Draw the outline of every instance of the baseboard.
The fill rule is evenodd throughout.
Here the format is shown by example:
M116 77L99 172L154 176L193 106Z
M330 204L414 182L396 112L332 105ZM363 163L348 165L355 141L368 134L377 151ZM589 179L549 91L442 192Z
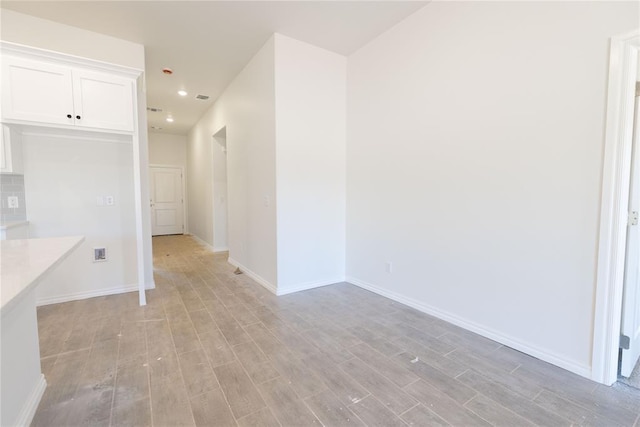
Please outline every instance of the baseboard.
M305 283L287 287L278 288L276 294L279 296L301 291L307 290L330 285L346 281L345 280L346 277L342 276L337 278L326 280L310 282Z
M16 426L29 426L32 421L47 385L44 375L42 374L32 390L24 404L14 424Z
M41 306L46 305L66 302L85 299L102 296L112 295L130 292L137 292L139 289L137 284L133 285L130 285L118 287L79 292L63 295L36 299L36 306ZM151 289L155 288L155 283L147 283L145 289ZM154 286L151 288L147 287L150 285Z
M231 258L228 258L228 262L235 267L240 269L245 274L250 277L262 286L274 294L278 296L276 286L272 284L254 272L242 265L242 264Z
M207 249L212 252L216 252L216 251L213 246L203 240L197 236L193 234L187 234L192 238L198 243L203 246Z
M218 253L222 253L230 251L228 247L213 247L212 250L213 252L217 254Z
M566 358L549 351L519 340L469 320L429 305L417 300L395 292L390 291L352 277L346 277L347 282L418 310L463 328L537 358L582 376L590 379L591 375L591 367Z

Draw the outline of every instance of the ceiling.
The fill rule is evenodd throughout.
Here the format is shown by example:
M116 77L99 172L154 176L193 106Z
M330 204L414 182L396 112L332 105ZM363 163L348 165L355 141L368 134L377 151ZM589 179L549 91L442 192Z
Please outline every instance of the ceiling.
M389 28L425 5L425 1L7 1L3 0L0 7L135 42L145 46L147 101L149 107L161 108L163 112L148 112L148 124L151 131L179 134L186 134L266 41L275 32L345 55L350 54ZM167 66L175 72L170 76L164 75L161 70ZM195 99L196 94L210 95L209 101ZM177 90L184 90L189 93L184 98L178 95ZM175 118L173 123L166 122L167 114Z

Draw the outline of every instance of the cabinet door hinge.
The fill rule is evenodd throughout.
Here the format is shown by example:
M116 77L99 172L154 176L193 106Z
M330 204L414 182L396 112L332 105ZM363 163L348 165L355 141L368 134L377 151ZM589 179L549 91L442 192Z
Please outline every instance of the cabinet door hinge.
M639 212L637 211L631 211L630 213L629 211L628 224L628 225L633 226L638 225L639 217Z

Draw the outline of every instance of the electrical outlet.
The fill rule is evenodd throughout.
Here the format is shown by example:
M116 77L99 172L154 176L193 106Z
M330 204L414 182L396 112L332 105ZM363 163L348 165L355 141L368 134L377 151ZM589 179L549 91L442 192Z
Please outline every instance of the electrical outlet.
M14 196L10 196L6 199L8 200L8 208L19 208L19 201L18 197Z
M104 198L106 206L111 206L115 204L114 196L105 196Z

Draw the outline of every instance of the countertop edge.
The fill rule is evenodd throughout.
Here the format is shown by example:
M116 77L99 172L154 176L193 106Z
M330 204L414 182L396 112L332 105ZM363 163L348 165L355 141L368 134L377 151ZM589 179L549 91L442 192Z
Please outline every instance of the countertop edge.
M0 314L2 316L11 311L14 306L19 303L22 298L28 294L39 282L42 278L46 274L68 257L71 252L75 249L85 240L85 236L65 236L64 239L76 239L55 261L50 264L31 280L32 281L21 290L11 299L3 303L0 307ZM26 239L29 240L39 240L37 239Z

